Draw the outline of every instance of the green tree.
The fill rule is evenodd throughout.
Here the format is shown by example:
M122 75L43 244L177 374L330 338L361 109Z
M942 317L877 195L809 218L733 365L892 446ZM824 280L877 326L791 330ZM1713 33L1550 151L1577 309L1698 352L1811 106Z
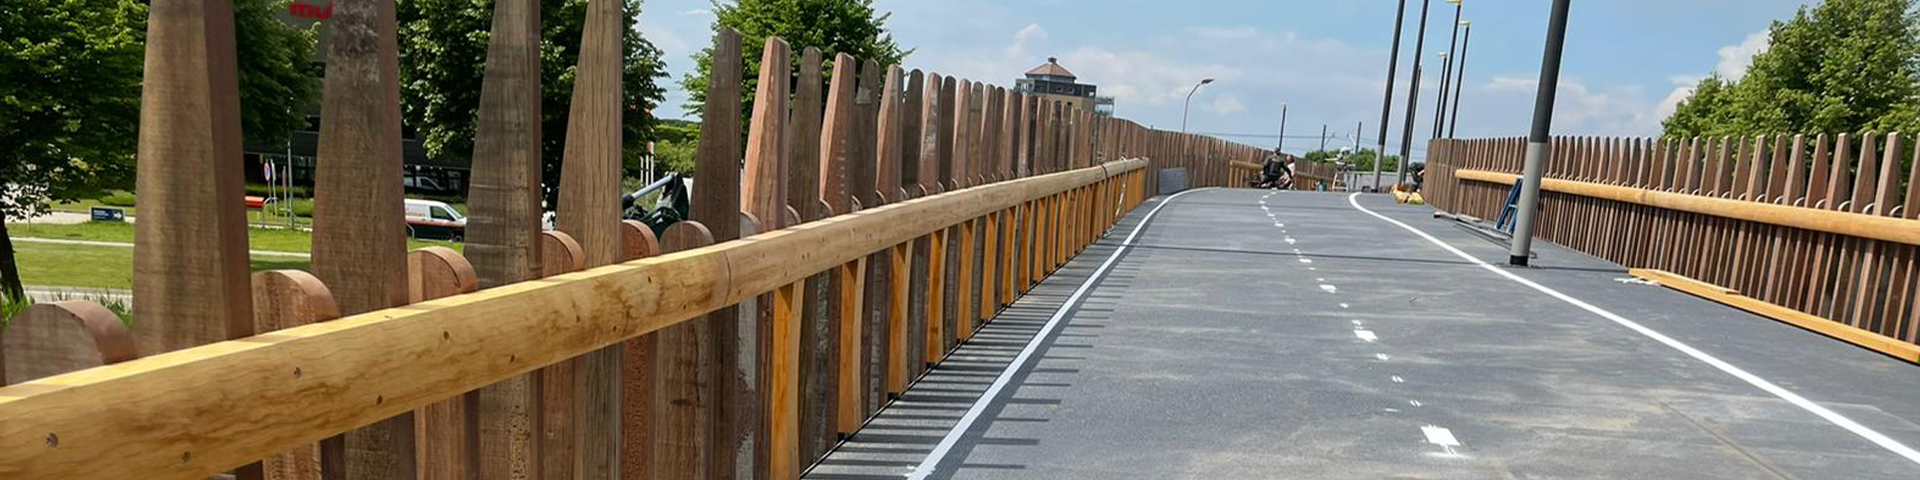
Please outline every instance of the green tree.
M399 46L403 113L407 123L419 132L429 155L437 157L469 158L472 151L493 8L493 0L399 0L396 13L400 25ZM573 85L588 0L541 0L542 138L543 178L550 204L557 192ZM665 95L657 80L666 76L659 50L642 36L632 23L640 14L641 0L625 0L623 96L626 107L623 116L623 159L630 171L638 166L657 122L652 112Z
M882 65L897 65L912 51L900 49L884 25L890 14L874 12L871 0L742 0L729 4L715 0L713 6L715 31L722 27L734 29L740 33L745 67L742 86L743 119L750 117L750 107L756 90L761 48L767 37L780 37L792 47L793 72L799 72L800 52L809 47L820 48L829 64L836 53L846 53L862 60L872 59ZM691 97L682 107L689 112L700 112L705 102L712 60L712 48L708 47L694 54L695 69L679 81Z
M1801 7L1791 19L1771 23L1768 50L1756 55L1745 77L1716 89L1696 89L1691 109L1678 109L1665 125L1670 135L1735 135L1851 132L1866 130L1913 132L1920 124L1916 116L1916 94L1920 94L1920 20L1913 0L1828 0L1813 8Z
M1375 159L1377 155L1375 150L1369 149L1362 149L1356 151L1348 156L1347 160L1352 166L1354 172L1372 172ZM1396 155L1388 155L1385 162L1381 167L1381 172L1397 172L1400 157Z
M322 65L316 61L315 49L319 26L300 27L287 23L277 16L279 12L285 12L292 0L241 0L233 3L235 30L238 82L242 104L242 129L246 140L252 144L275 146L285 144L294 131L307 128L307 111L319 100Z
M655 150L656 165L663 174L669 172L687 174L692 174L699 138L699 123L677 120L665 120L657 129L658 137Z
M0 292L7 298L21 298L24 290L4 221L20 220L45 213L48 201L67 201L98 196L107 188L130 188L133 182L143 56L145 5L137 0L17 0L0 9L0 136L9 140L0 143L0 220Z
M1689 137L1725 134L1727 128L1731 126L1730 117L1732 113L1728 98L1730 94L1727 83L1716 74L1701 80L1687 99L1681 101L1670 116L1661 122L1665 135L1676 137Z

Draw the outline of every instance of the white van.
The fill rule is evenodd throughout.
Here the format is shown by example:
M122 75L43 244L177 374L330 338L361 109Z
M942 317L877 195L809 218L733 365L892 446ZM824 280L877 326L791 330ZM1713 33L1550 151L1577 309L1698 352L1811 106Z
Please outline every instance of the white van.
M411 199L405 199L405 219L409 236L415 238L442 239L457 241L463 241L467 218L448 204L440 201Z

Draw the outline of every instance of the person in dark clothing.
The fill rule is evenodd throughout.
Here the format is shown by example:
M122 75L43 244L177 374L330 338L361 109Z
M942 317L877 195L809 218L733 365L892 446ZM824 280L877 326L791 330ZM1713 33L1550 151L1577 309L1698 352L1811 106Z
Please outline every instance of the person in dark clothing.
M1289 189L1292 182L1292 172L1290 167L1284 159L1284 155L1277 150L1273 154L1266 157L1262 166L1262 179L1252 187L1256 188Z

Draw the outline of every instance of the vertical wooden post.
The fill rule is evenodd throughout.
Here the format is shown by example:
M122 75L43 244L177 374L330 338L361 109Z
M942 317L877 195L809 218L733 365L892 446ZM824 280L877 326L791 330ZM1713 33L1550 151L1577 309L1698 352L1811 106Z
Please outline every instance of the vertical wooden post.
M487 288L538 278L541 212L541 101L539 1L506 1L495 3L480 102L469 197L470 214L465 251L472 262L480 287ZM539 478L534 440L536 391L531 374L517 376L471 393L478 405L478 466L475 471L479 480L527 480Z
M855 156L850 166L853 196L865 208L874 208L890 202L879 188L881 138L887 135L887 130L878 123L883 90L881 68L874 59L866 59L862 63L855 95ZM864 312L862 319L860 383L866 415L876 411L884 400L885 356L891 283L889 254L882 250L869 256L863 294Z
M622 113L625 106L621 78L623 67L622 41L625 23L622 0L590 0L582 36L569 115L556 224L581 244L587 269L619 262L623 254L620 196L623 147ZM619 476L618 467L621 344L615 344L548 368L574 368L572 385L546 384L548 413L542 449L546 463L542 475L549 479L609 480Z
M478 476L478 395L459 395L421 408L416 414L416 436L419 440L418 461L423 479L446 480L465 480ZM408 300L410 304L478 290L477 276L472 265L453 249L435 246L409 252L407 259ZM262 277L256 274L256 283Z
M186 0L163 2L150 6L139 134L136 192L141 200L142 220L135 224L134 280L135 316L146 320L133 326L139 351L155 354L253 334L252 307L248 281L249 260L243 202L240 114L231 3L222 1Z
M696 168L692 218L709 228L715 242L724 242L740 238L741 213L739 163L742 158L739 142L741 125L739 102L742 73L742 53L738 32L723 27L716 33L711 79L705 105ZM753 361L750 352L741 352L739 311L737 306L727 306L709 313L705 320L709 336L702 344L712 346L705 351L717 375L712 385L715 402L707 425L713 440L713 450L706 453L710 478L727 479L735 477L736 454L748 446L739 422L759 407L750 380L744 369Z
M812 459L822 455L836 434L832 421L834 384L837 365L832 354L835 338L832 319L832 273L828 272L810 277L805 288L805 327L800 352L803 361L801 375L804 385L799 408L803 416L799 427L801 437L801 459ZM830 214L821 202L820 191L821 124L823 111L822 54L816 47L803 50L798 88L790 124L788 177L790 182L786 191L789 204L797 209L803 221L815 221Z
M653 333L625 340L621 348L618 420L620 437L618 459L620 476L624 479L649 479L651 472L650 431L649 416L653 410L656 348L657 340ZM636 220L622 220L621 224L623 244L621 261L629 261L659 255L665 248L649 226Z
M885 337L880 364L884 386L883 392L889 395L903 392L908 378L906 348L908 287L910 283L911 258L908 249L914 242L909 241L886 249L878 254L885 281L875 281L881 284L885 298L877 304L886 305L877 314L884 316ZM887 69L879 103L876 154L873 170L875 178L876 200L889 202L905 200L905 193L900 186L903 159L909 144L904 125L906 118L902 72L896 65Z
M764 43L752 119L749 125L747 154L740 201L749 215L762 220L766 230L785 227L788 142L791 133L788 123L790 68L790 51L786 42L770 36ZM796 366L799 359L783 357L798 354L797 350L783 350L775 332L795 327L779 324L783 321L799 322L799 305L781 305L786 302L799 302L799 285L795 285L787 297L781 297L779 292L759 296L756 312L743 312L757 317L750 332L758 348L754 382L759 402L753 410L761 420L752 423L753 452L766 452L749 459L756 469L752 478L761 478L758 467L781 471L776 477L783 478L797 472L792 464L797 448L797 430L792 430L794 418L779 418L784 414L795 414L794 409L781 409L786 399L766 394L770 392L797 394L796 389L774 383L786 379L797 381L797 369L791 377L782 377L774 369ZM791 437L768 437L776 425L781 425ZM790 307L785 319L781 318L780 309Z
M650 411L645 422L650 447L647 478L660 479L709 478L708 456L714 449L709 425L716 398L709 384L715 377L712 364L703 349L710 348L709 327L713 321L693 320L655 331L651 336L655 341L651 358L653 386ZM704 247L714 243L710 229L697 220L676 222L664 231L660 239L663 252L674 252ZM731 111L739 111L733 104L726 104Z
M322 112L322 130L318 150L312 267L314 274L336 295L343 316L398 306L406 302L405 260L397 59L394 4L376 0L339 0L327 27L332 29ZM412 412L349 432L332 448L323 447L329 471L338 466L346 479L412 479L418 477Z
M861 335L860 314L863 304L865 259L834 268L832 283L832 301L839 307L830 313L829 328L833 334L833 365L828 382L831 398L827 406L831 413L831 431L839 435L852 434L863 418L859 379L861 352L859 339ZM843 213L852 211L853 200L849 190L850 163L854 162L856 112L854 106L857 60L843 53L836 55L820 138L818 198L822 209Z

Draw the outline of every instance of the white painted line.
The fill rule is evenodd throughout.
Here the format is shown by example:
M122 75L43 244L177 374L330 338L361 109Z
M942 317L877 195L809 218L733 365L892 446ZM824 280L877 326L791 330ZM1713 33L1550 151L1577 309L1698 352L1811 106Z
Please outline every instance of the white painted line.
M1379 360L1383 361L1387 361L1391 358L1389 355L1382 353L1378 353L1374 356Z
M1879 446L1916 464L1920 464L1920 452L1855 421L1736 366L1636 322L1489 264L1458 249L1414 227L1377 213L1358 204L1357 199L1359 193L1349 195L1349 202L1355 209L1407 230L1461 258L1468 260L1484 269L1618 324L1756 387Z
M1461 445L1450 430L1442 427L1428 425L1422 427L1422 431L1429 443L1445 447L1453 447Z
M1405 383L1404 379L1398 375L1392 375L1391 380L1395 383Z
M1292 237L1288 236L1286 237L1285 237L1284 241L1289 244L1294 244L1296 243L1296 239Z
M1101 279L1123 253L1131 247L1135 239L1154 216L1163 208L1177 198L1188 193L1207 190L1203 188L1177 193L1168 197L1143 216L1130 233L1114 251L1059 307L1040 331L1033 336L1020 352L995 379L989 387L973 404L954 426L950 428L930 453L905 477L911 480L923 480L933 473L937 466L978 419L991 402L996 399L1018 371L1026 365L1037 349L1059 325L1071 307L1076 306L1097 280Z
M1297 260L1301 263L1309 264L1313 263L1311 259L1305 258L1300 258Z
M1357 337L1366 342L1371 343L1375 342L1378 338L1374 332L1369 330L1355 330L1354 333Z
M1423 406L1423 403L1417 400L1410 400L1408 404L1414 407L1419 407Z
M1343 309L1351 308L1350 307L1348 303L1347 303L1339 303L1339 307Z
M1310 271L1317 271L1317 268L1315 267L1311 267L1312 266L1308 267L1309 272Z
M1337 293L1337 288L1335 285L1327 284L1320 284L1319 287L1320 289L1329 293Z
M1363 325L1362 321L1358 320L1351 320L1351 323L1356 326L1360 326Z
M1325 280L1326 279L1317 277L1316 276L1315 281L1320 282L1325 282Z

